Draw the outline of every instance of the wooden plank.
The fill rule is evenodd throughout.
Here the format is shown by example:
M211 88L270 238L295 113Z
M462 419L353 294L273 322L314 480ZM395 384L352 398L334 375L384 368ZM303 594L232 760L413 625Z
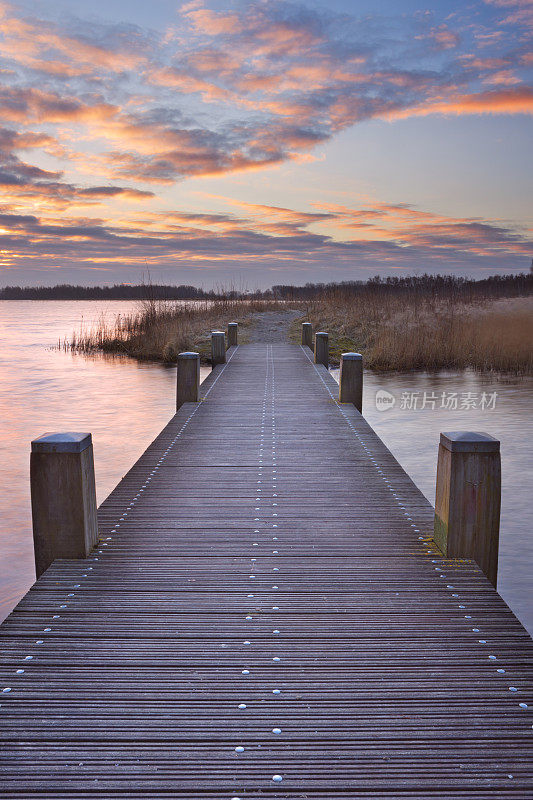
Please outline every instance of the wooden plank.
M388 798L533 798L533 646L528 635L473 561L444 559L433 544L433 509L355 408L336 403L337 384L306 348L280 344L230 348L227 364L217 366L201 387L201 403L185 403L99 509L100 544L86 561L55 561L0 628L0 689L0 730L1 798L166 798L216 800L236 798Z

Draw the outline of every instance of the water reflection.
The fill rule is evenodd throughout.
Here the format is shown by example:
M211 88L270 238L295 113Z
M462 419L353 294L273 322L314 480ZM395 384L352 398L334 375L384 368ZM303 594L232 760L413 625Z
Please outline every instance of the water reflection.
M498 379L467 371L463 373L413 373L375 374L365 371L363 414L427 498L434 504L437 455L440 432L448 430L471 430L484 431L501 440L502 476L502 501L498 590L527 628L533 633L533 540L528 512L531 506L532 460L531 456L533 379ZM379 390L388 392L394 396L395 404L384 411L377 410L375 398ZM449 398L457 393L457 409ZM493 408L490 398L495 392L496 396ZM331 372L338 381L338 369ZM441 407L443 402L453 408Z
M30 441L47 430L87 430L93 433L98 502L102 501L165 425L174 412L175 370L158 364L137 362L119 357L112 358L76 356L51 348L59 339L79 328L82 317L89 326L103 313L111 318L117 313L126 313L135 308L135 303L116 301L0 301L0 333L2 344L0 359L0 478L4 490L0 498L0 619L4 617L33 582L34 574L29 485L29 461ZM210 371L203 369L202 378Z

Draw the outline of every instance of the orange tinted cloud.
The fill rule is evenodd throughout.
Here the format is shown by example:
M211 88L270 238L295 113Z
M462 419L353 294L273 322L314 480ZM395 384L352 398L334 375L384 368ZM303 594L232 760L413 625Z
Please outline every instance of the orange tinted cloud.
M72 162L81 165L84 159L75 152L78 141L90 151L85 160L100 170L101 178L127 177L144 182L167 183L192 175L217 175L245 169L254 169L309 157L309 151L351 125L373 117L393 119L437 113L516 113L530 109L530 98L511 59L491 54L457 53L457 63L469 72L466 81L450 80L436 70L432 59L437 50L457 50L461 40L451 23L417 22L421 64L407 66L405 47L410 31L383 46L376 25L320 13L304 7L266 1L259 4L242 3L237 11L213 10L204 2L191 2L181 7L179 23L156 44L152 34L116 26L87 25L76 31L75 26L25 18L6 6L1 26L5 55L21 68L49 72L30 87L19 79L0 93L0 111L5 119L24 124L35 121L64 127L57 132L56 155L62 143ZM496 92L480 92L474 80L502 88ZM204 114L205 103L217 104ZM422 63L424 55L431 59L425 68Z
M434 101L430 101L426 104L390 112L382 115L390 119L399 119L414 116L426 116L432 114L455 114L504 113L513 114L522 113L529 114L533 113L533 90L528 87L521 87L511 90L486 92L467 95L456 95L446 99Z
M237 34L241 33L243 29L242 24L238 15L221 12L215 12L205 8L187 6L185 10L184 16L191 20L195 29L204 34L215 36L222 34Z
M187 64L191 67L201 72L229 74L239 69L242 64L242 57L234 52L226 52L217 48L207 47L203 47L189 54L187 58Z
M520 84L521 80L517 76L512 70L501 70L491 74L483 79L483 82L494 85L513 85Z
M152 219L151 226L173 237L185 231L198 241L197 229L206 228L206 241L223 232L244 236L248 247L259 237L278 240L279 247L327 247L336 252L347 252L346 246L384 247L401 260L403 250L432 237L436 248L454 233L456 243L469 232L483 248L490 233L475 222L445 219L400 204L388 207L382 204L353 209L320 209L315 213L261 205L248 206L246 223L207 214L203 220L186 213L172 217L171 191L158 188L189 178L263 169L292 161L312 159L317 147L349 127L369 119L396 119L434 114L531 113L532 92L524 83L525 48L512 43L512 34L522 44L522 31L479 23L478 14L440 18L438 14L402 15L391 21L370 15L360 18L283 0L237 1L230 9L195 0L181 7L166 34L125 25L67 18L56 22L46 19L46 4L39 4L41 20L6 6L0 24L0 69L4 86L0 91L0 115L19 131L16 142L12 131L0 136L1 178L9 201L19 209L58 214L83 205L85 213L106 208L113 219L122 201L150 201L146 186L159 191L158 206L170 209L168 221ZM500 0L500 12L486 12L507 19L528 7L523 3ZM116 230L87 233L90 241L115 241ZM127 209L119 227L132 233L137 224ZM514 241L499 233L497 248ZM41 224L38 236L48 236Z
M205 101L215 101L231 99L231 93L227 90L219 87L214 84L186 73L184 70L167 67L161 69L151 70L146 78L152 83L160 86L173 87L178 89L185 94L199 92Z
M3 4L0 19L0 35L2 39L2 54L20 63L51 74L72 77L95 72L100 68L117 72L121 72L137 68L145 59L127 47L120 47L116 50L90 41L84 36L72 36L52 23L40 21L36 23L28 19L23 19L15 15L7 4ZM67 60L62 62L57 60L58 54ZM51 53L55 53L56 57L51 57Z
M456 47L460 43L460 38L457 32L453 31L445 24L440 24L442 25L433 28L428 32L428 37L432 39L438 47L440 49L447 49Z
M520 25L528 29L533 28L533 2L530 0L484 0L487 4L499 7L505 10L505 15L501 20L501 24L508 25Z
M57 123L75 121L84 123L89 122L101 122L109 119L117 113L118 109L113 105L103 102L88 104L74 97L61 97L58 93L47 92L32 88L7 88L0 88L0 114L4 120L27 123L36 121L51 123Z
M95 264L110 271L130 268L132 264L149 265L162 269L167 265L175 270L195 264L206 268L211 264L234 265L253 270L262 265L262 283L276 282L268 273L288 269L316 269L327 265L330 274L354 276L354 264L359 268L359 275L384 264L411 272L416 263L431 271L456 267L500 270L503 264L518 264L532 246L525 233L487 220L455 219L400 204L376 202L357 208L332 204L327 211L312 212L262 204L249 204L227 198L227 203L250 212L245 218L231 214L189 212L177 210L169 214L146 213L136 218L123 218L116 224L89 217L39 216L35 214L19 214L11 210L0 214L0 249L5 267L18 263L46 274L47 264L74 264L74 272L93 268ZM354 239L336 241L329 232L309 231L311 227L351 221Z

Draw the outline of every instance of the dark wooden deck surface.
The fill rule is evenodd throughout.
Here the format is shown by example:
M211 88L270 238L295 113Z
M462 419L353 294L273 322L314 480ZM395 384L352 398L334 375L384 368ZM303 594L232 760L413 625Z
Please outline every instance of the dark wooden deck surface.
M204 401L183 407L99 509L102 544L88 561L56 561L1 626L0 765L1 798L183 798L205 800L382 798L533 798L533 748L532 641L474 563L447 561L432 546L432 508L355 408L335 403L336 385L324 368L312 365L308 350L282 344L240 346L203 384Z

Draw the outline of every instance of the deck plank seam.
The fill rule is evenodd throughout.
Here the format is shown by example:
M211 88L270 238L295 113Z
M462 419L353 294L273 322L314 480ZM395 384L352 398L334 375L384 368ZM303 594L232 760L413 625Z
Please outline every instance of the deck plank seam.
M121 512L116 512L120 515L109 533L116 534L121 522L124 522L130 508L134 506L140 495L149 484L166 458L189 423L201 406L201 402L198 402L181 427L176 435L155 465L151 465L153 470L144 478L144 482L130 501L129 505ZM79 567L76 563L76 571L81 570L81 578L89 578L89 573L94 571L94 567L85 565L87 561L99 562L98 555L102 555L104 551L98 548L105 546L114 538L108 535L105 542L100 540L91 554ZM21 675L27 671L22 666L27 668L36 655L35 650L28 654L26 647L26 653L19 663L16 674ZM224 365L209 387L203 399L208 396L228 366L238 349L237 345ZM68 608L69 600L75 596L75 591L68 591L62 602L59 601L57 610L64 610ZM49 632L51 624L57 624L61 618L61 614L53 614L43 632ZM0 689L0 693L7 694L12 692L12 687L6 686ZM45 639L35 639L35 645L44 645ZM75 590L80 589L82 585L77 583L71 588ZM150 470L150 465L143 465L143 471Z
M323 377L320 370L311 358L307 347L300 345L301 350L312 365L321 382L346 422L369 457L373 461L373 453L362 440L360 436L346 415L339 401L333 394ZM438 556L430 560L434 564L441 564L447 562L449 567L459 563L458 559L454 560L447 558L437 549L432 534L430 538L424 535L418 536L418 540L433 549L426 551L425 556ZM457 593L456 588L453 584L447 584L446 588L452 593L451 598L457 602L458 610L463 611L469 610L465 600ZM463 614L466 625L475 625L470 632L476 635L489 636L477 625L482 625L482 622L474 622L474 614ZM499 663L498 656L491 652L488 656L489 661L498 662L499 666L495 669L500 675L507 674L508 665ZM407 507L391 485L390 490L397 504L403 511L408 520L410 519ZM439 566L434 568L442 579L446 577L445 571L446 567ZM529 710L529 705L524 702L519 702L518 706L523 710ZM512 685L507 688L513 694L519 690L516 686ZM379 475L386 483L391 484L385 478L385 474L378 468ZM489 643L488 639L478 639L479 644L485 645ZM416 534L422 532L411 522L411 526ZM355 412L362 418L362 414ZM510 681L515 682L511 677ZM322 366L322 370L327 368ZM376 438L380 438L375 434Z

